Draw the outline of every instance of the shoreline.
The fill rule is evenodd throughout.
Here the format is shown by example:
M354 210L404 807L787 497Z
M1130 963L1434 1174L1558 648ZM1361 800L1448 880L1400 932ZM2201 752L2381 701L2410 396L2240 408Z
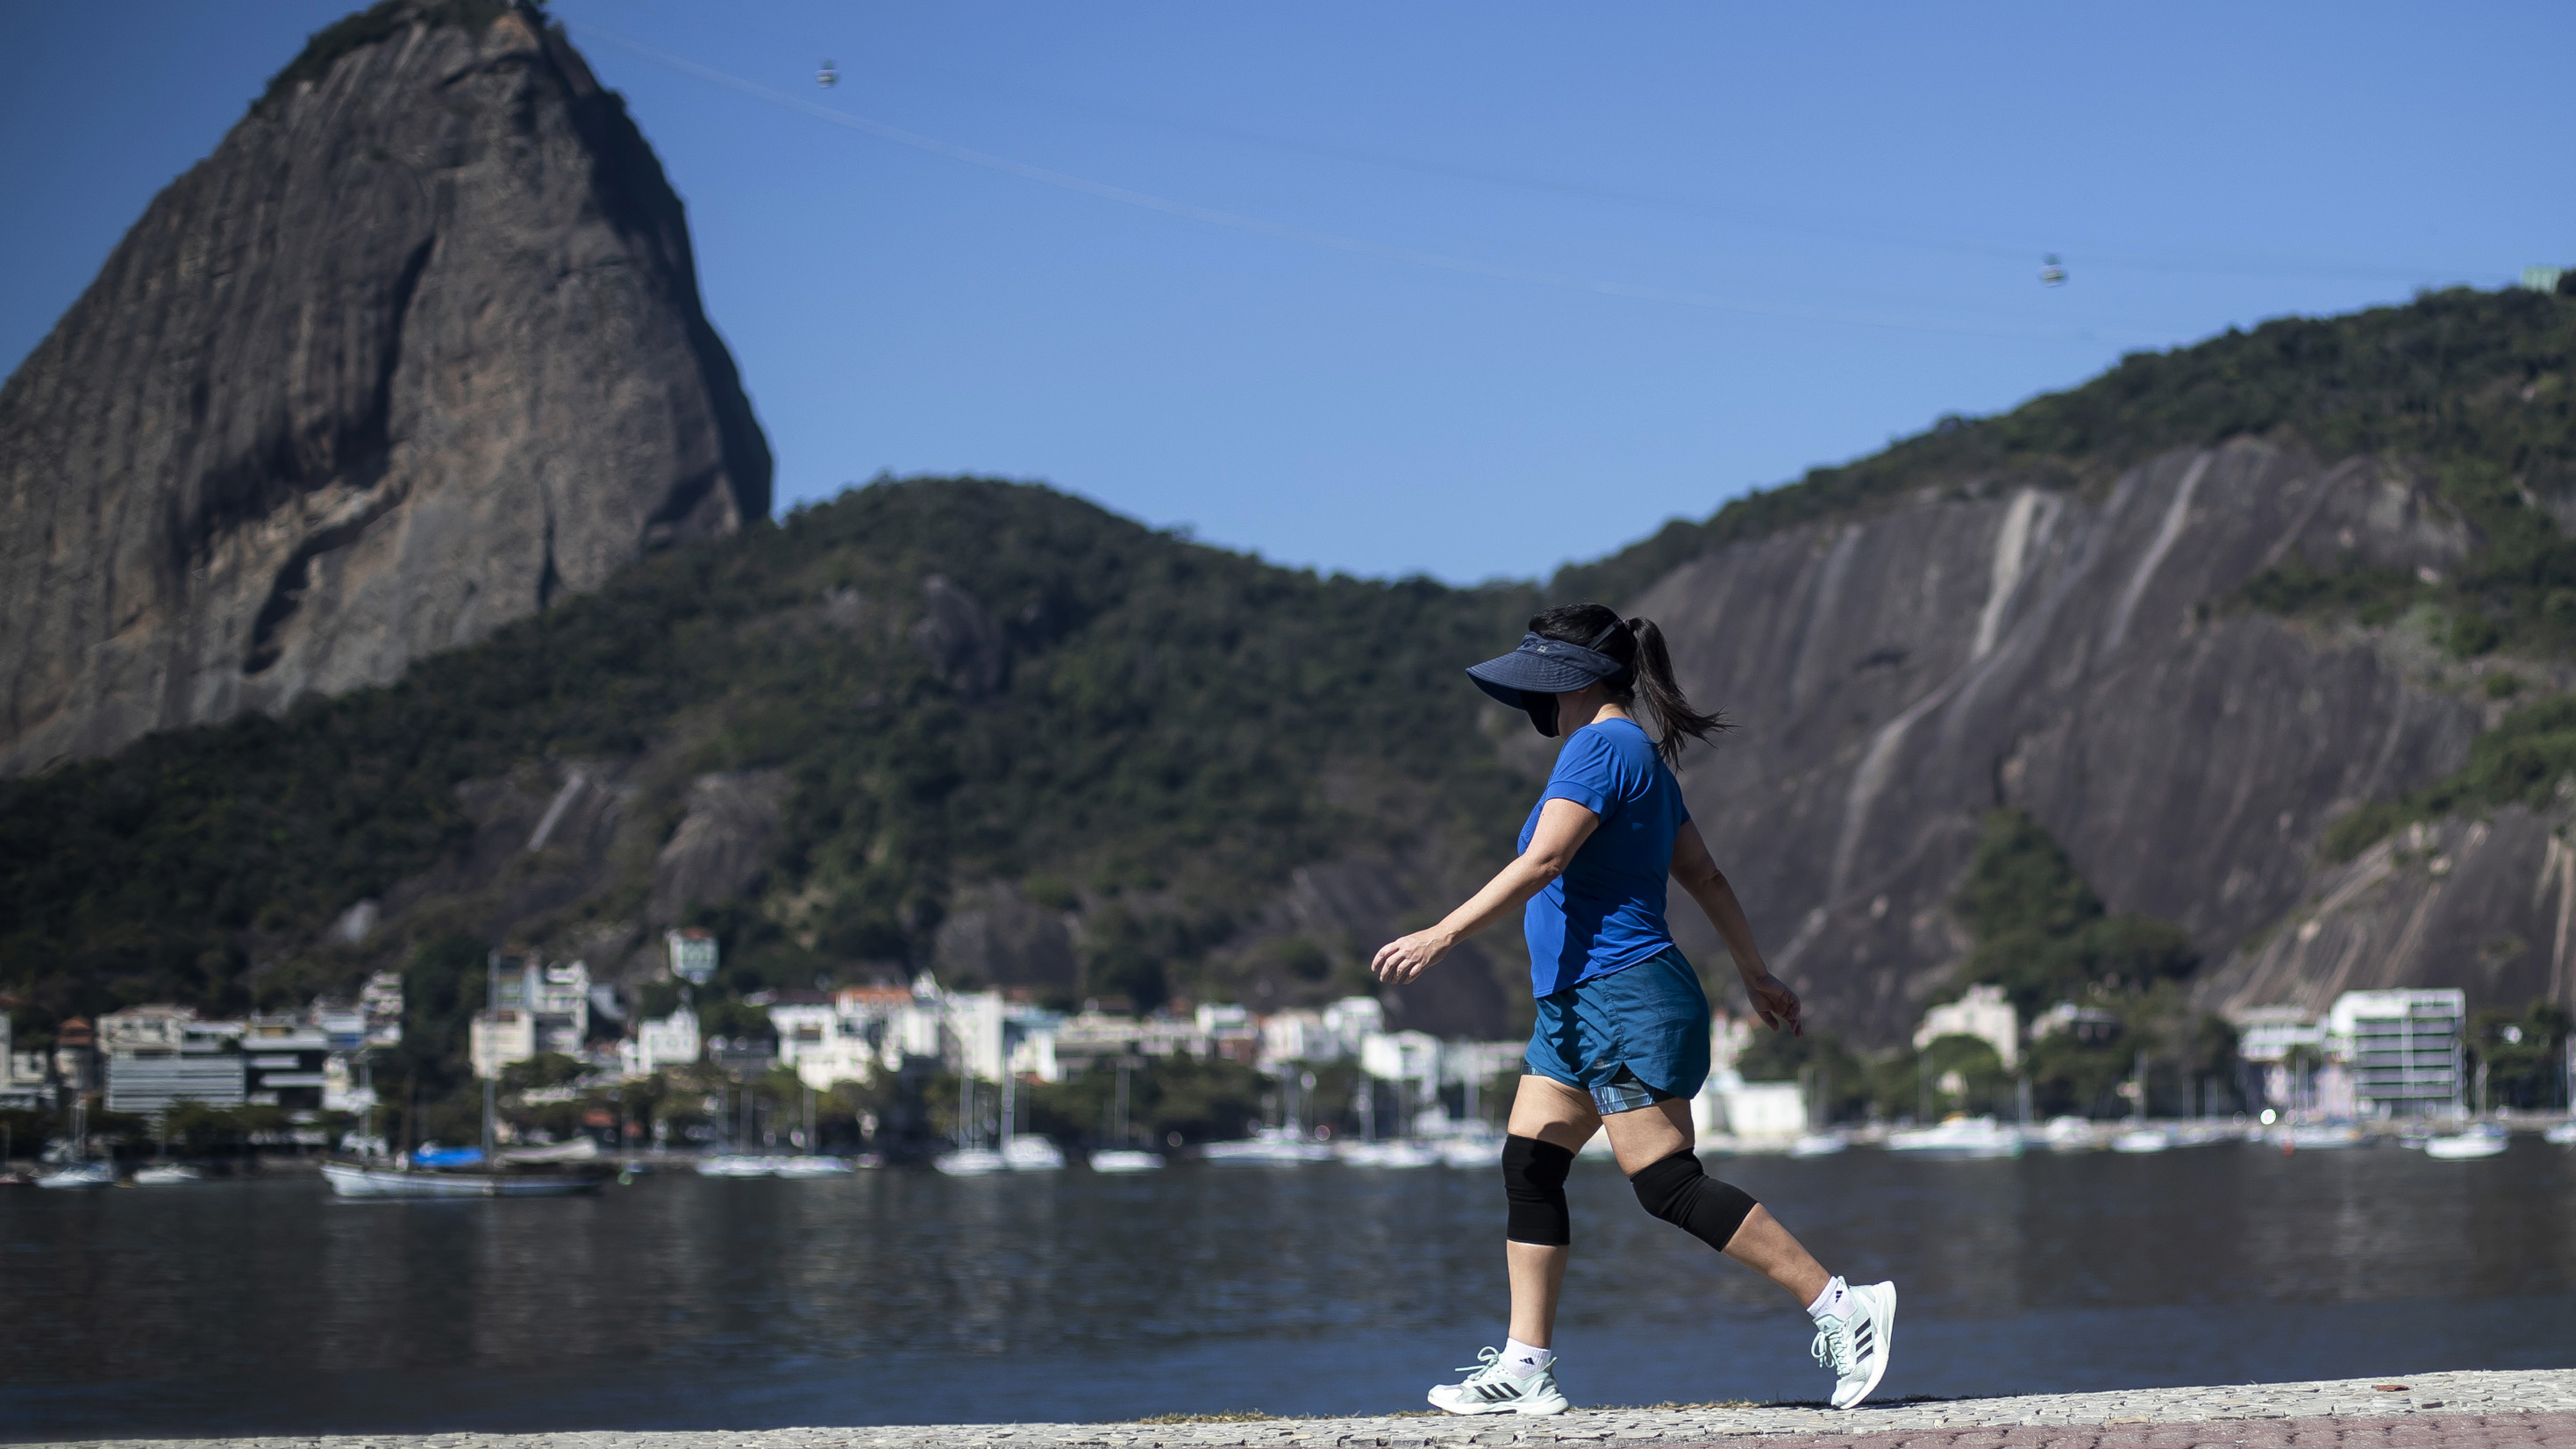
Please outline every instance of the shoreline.
M1789 1405L1578 1409L1558 1417L1399 1415L1328 1418L1208 1418L1100 1424L970 1424L714 1431L576 1431L524 1434L465 1431L376 1435L36 1441L70 1449L840 1449L1329 1449L1430 1449L1451 1445L1685 1445L1754 1438L1833 1445L1942 1446L1977 1449L2068 1444L2166 1449L2207 1443L2256 1446L2364 1443L2407 1449L2512 1446L2576 1449L2576 1368L2547 1370L2457 1371L2381 1378L1869 1404L1851 1412ZM2176 1434L2180 1426L2226 1425L2224 1435Z

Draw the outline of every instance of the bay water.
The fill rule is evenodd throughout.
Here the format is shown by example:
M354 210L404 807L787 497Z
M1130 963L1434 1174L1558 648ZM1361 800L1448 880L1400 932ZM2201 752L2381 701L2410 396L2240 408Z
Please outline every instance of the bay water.
M1083 1170L961 1179L892 1168L820 1180L707 1180L679 1170L566 1200L370 1203L335 1201L317 1177L286 1173L162 1188L0 1193L0 1438L1123 1419L1168 1412L1359 1413L1421 1408L1423 1390L1504 1336L1500 1190L1492 1171L1177 1164L1160 1174L1105 1178ZM2396 1374L2455 1368L2576 1366L2576 1152L2519 1136L2500 1158L2448 1163L2390 1145L2290 1154L2251 1144L1997 1160L1915 1160L1865 1148L1826 1158L1710 1157L1711 1172L1745 1186L1844 1276L1897 1281L1902 1299L1885 1399ZM1614 1166L1585 1159L1571 1181L1577 1241L1558 1338L1564 1387L1578 1404L1817 1400L1827 1388L1803 1313L1778 1290L1640 1211Z

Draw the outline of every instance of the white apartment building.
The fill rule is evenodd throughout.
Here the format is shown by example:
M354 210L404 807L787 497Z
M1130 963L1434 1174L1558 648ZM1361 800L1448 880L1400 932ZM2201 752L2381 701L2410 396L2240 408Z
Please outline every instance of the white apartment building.
M2246 1062L2267 1066L2278 1064L2302 1048L2322 1058L2327 1050L2325 1025L2302 1008L2287 1005L2254 1008L2237 1013L2232 1022L2238 1029L2238 1055Z
M97 1024L107 1082L106 1105L112 1112L163 1113L182 1100L214 1107L236 1107L247 1102L247 1059L238 1046L246 1028L243 1023L199 1020L193 1009L166 1004L140 1006L102 1015Z
M477 1077L497 1077L503 1067L546 1053L579 1056L589 1029L591 980L584 961L548 966L533 958L505 957L496 952L491 959L489 988L490 1008L475 1015L470 1034L470 1054Z
M635 1035L619 1044L621 1069L628 1078L649 1076L666 1066L692 1064L699 1060L703 1044L694 1008L684 1000L669 1018L639 1020Z
M1998 985L1972 985L1959 1000L1929 1008L1912 1039L1918 1052L1942 1036L1961 1035L1984 1041L1994 1048L2005 1071L2013 1070L2018 1057L2019 1025L2016 1011Z
M1441 1042L1427 1033L1411 1030L1393 1033L1377 1032L1362 1038L1359 1055L1362 1072L1369 1077L1411 1085L1416 1099L1427 1102L1436 1097L1440 1081Z
M666 966L670 976L702 988L711 979L719 963L719 945L711 933L699 928L684 928L668 931L665 936Z
M50 1080L45 1068L44 1053L35 1051L21 1052L15 1048L12 1021L5 1010L0 1010L0 1108L35 1110L50 1107L52 1098Z
M2449 989L2351 991L2339 996L2327 1014L2325 1029L2329 1054L2350 1073L2356 1113L2370 1115L2422 1114L2456 1107L2461 1102L2464 1084L2465 992Z

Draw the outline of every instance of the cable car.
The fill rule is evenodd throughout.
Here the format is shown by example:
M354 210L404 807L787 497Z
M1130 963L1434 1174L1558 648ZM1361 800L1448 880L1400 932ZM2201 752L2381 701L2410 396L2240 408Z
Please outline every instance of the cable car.
M816 77L816 82L820 87L828 89L836 86L839 78L835 63L828 58L822 61Z
M2068 274L2058 255L2050 254L2043 258L2043 266L2039 273L2039 279L2044 286L2054 287L2064 285L2068 278Z

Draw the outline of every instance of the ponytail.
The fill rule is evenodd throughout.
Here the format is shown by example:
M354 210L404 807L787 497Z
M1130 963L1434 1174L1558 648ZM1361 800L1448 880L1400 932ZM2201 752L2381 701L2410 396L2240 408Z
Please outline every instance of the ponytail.
M1677 767L1687 738L1707 742L1714 734L1732 727L1719 712L1703 713L1693 708L1676 682L1663 635L1654 621L1640 617L1623 619L1603 604L1579 604L1550 609L1529 620L1529 632L1587 647L1627 666L1623 674L1605 680L1613 700L1627 707L1640 697L1659 728L1658 751L1668 767Z

